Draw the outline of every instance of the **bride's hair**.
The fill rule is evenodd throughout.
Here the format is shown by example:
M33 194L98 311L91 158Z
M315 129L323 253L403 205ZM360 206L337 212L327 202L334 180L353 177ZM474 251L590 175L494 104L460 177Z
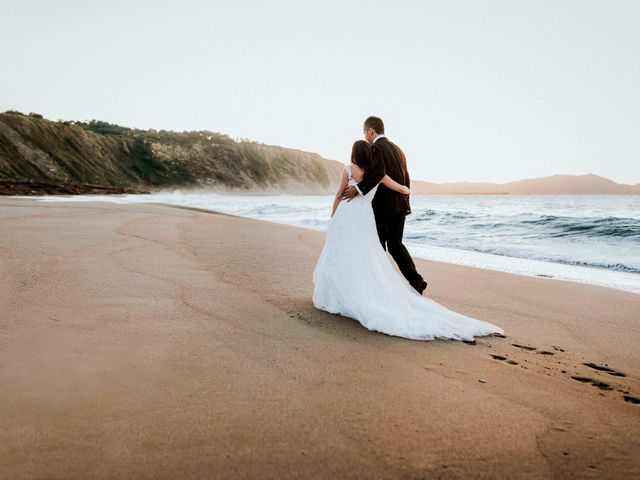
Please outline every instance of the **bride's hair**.
M353 144L351 156L351 161L363 170L363 173L366 175L372 166L373 159L371 149L369 143L363 140L358 140Z

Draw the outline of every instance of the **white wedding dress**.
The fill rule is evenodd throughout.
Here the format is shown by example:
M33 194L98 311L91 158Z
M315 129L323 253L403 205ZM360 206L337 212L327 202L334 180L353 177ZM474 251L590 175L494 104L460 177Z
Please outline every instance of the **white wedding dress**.
M368 329L395 336L418 340L432 340L436 338L446 338L458 340L473 340L473 336L482 336L494 333L504 333L503 329L490 323L472 318L452 311L415 291L393 266L390 259L379 242L371 203L378 185L365 195L358 195L350 201L341 201L327 228L325 243L313 274L313 303L316 308L355 319ZM358 183L352 178L350 165L345 165L349 179L348 186Z

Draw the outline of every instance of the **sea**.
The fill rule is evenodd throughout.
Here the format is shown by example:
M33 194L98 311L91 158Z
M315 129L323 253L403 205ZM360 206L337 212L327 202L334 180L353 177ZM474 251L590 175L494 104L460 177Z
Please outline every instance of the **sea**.
M419 258L523 275L598 285L640 294L640 195L411 195L412 212L407 218L404 235L405 244L412 255ZM99 201L119 203L158 203L193 207L320 231L325 230L329 224L333 195L232 195L175 190L143 195L89 195L40 197L41 202L74 202Z

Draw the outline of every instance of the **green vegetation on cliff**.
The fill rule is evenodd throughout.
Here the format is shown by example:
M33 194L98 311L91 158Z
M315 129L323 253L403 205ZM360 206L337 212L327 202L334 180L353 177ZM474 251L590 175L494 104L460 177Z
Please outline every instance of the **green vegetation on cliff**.
M70 185L98 185L108 187L140 189L152 189L187 187L242 191L247 190L322 193L332 192L343 166L339 162L327 160L316 154L247 141L237 141L226 135L207 131L180 132L132 129L95 120L88 122L50 121L37 114L26 115L15 111L0 113L0 179Z

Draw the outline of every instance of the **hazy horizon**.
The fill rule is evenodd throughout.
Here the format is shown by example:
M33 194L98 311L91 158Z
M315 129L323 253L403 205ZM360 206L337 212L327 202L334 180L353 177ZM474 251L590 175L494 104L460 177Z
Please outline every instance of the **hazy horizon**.
M581 175L591 173L625 184L640 184L640 32L640 3L628 1L605 2L568 0L559 2L468 1L450 2L330 2L303 6L287 0L274 5L254 1L236 2L135 2L25 1L17 3L0 0L3 14L0 18L0 59L5 71L0 80L0 109L39 113L52 120L101 120L133 128L182 131L210 130L269 144L316 152L329 159L347 162L352 141L362 138L362 120L372 114L384 118L388 136L406 151L412 178L437 183L464 182L502 183L559 174Z

